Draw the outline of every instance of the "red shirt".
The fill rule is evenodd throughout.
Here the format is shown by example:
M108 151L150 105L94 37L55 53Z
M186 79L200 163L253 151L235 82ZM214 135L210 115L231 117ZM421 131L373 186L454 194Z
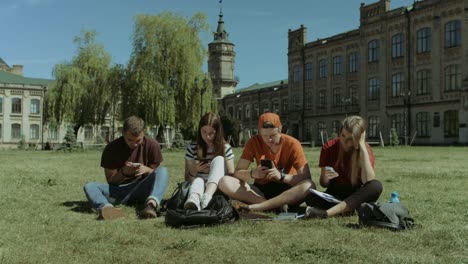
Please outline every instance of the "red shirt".
M331 180L336 184L343 185L351 185L351 163L352 151L348 152L343 155L342 161L339 161L339 153L341 145L340 138L336 138L326 142L321 150L320 157L319 167L323 167L328 166L335 168L334 169L339 175L338 177ZM369 158L372 166L374 169L375 158L372 150L370 146L366 142L367 149L369 154ZM362 184L359 170L359 181L360 185Z

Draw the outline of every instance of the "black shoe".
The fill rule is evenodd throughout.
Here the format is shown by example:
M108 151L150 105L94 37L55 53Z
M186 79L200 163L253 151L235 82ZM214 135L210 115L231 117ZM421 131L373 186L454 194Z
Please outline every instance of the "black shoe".
M144 219L149 219L158 217L157 210L157 206L155 206L151 203L147 203L145 207L140 213L140 217Z
M327 218L328 216L326 211L316 207L313 207L307 206L304 218L307 219L315 218L322 219Z

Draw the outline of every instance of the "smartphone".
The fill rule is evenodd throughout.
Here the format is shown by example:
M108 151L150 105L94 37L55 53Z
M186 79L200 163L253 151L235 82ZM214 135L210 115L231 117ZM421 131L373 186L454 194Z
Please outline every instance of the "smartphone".
M271 169L273 167L273 163L272 160L264 159L262 159L261 162L261 166L266 167Z
M212 159L210 158L203 158L199 160L201 161L199 162L204 163L211 163Z
M334 172L336 171L332 168L334 167L326 166L325 166L325 170L330 172Z
M132 163L132 167L139 167L141 164L142 163Z

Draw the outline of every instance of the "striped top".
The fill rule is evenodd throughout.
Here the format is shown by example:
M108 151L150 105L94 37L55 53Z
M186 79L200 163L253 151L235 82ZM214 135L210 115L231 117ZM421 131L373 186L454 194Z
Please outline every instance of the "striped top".
M196 160L198 159L197 152L197 146L196 142L193 142L188 145L186 149L185 158L187 160ZM234 159L234 155L232 149L232 147L227 143L225 143L225 155L224 153L225 160L229 160ZM207 153L208 158L209 157L212 157L211 153ZM203 157L201 158L205 158L207 157Z

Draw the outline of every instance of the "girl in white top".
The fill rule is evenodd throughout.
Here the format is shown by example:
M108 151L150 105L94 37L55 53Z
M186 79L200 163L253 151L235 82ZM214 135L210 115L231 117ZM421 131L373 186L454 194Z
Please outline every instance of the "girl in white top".
M208 204L217 189L219 180L225 175L233 175L234 171L234 156L231 146L224 141L224 135L221 120L215 113L207 113L200 119L197 137L197 142L192 143L187 146L185 157L185 180L192 182L189 192L188 198L184 205L184 209L199 210L205 208Z

